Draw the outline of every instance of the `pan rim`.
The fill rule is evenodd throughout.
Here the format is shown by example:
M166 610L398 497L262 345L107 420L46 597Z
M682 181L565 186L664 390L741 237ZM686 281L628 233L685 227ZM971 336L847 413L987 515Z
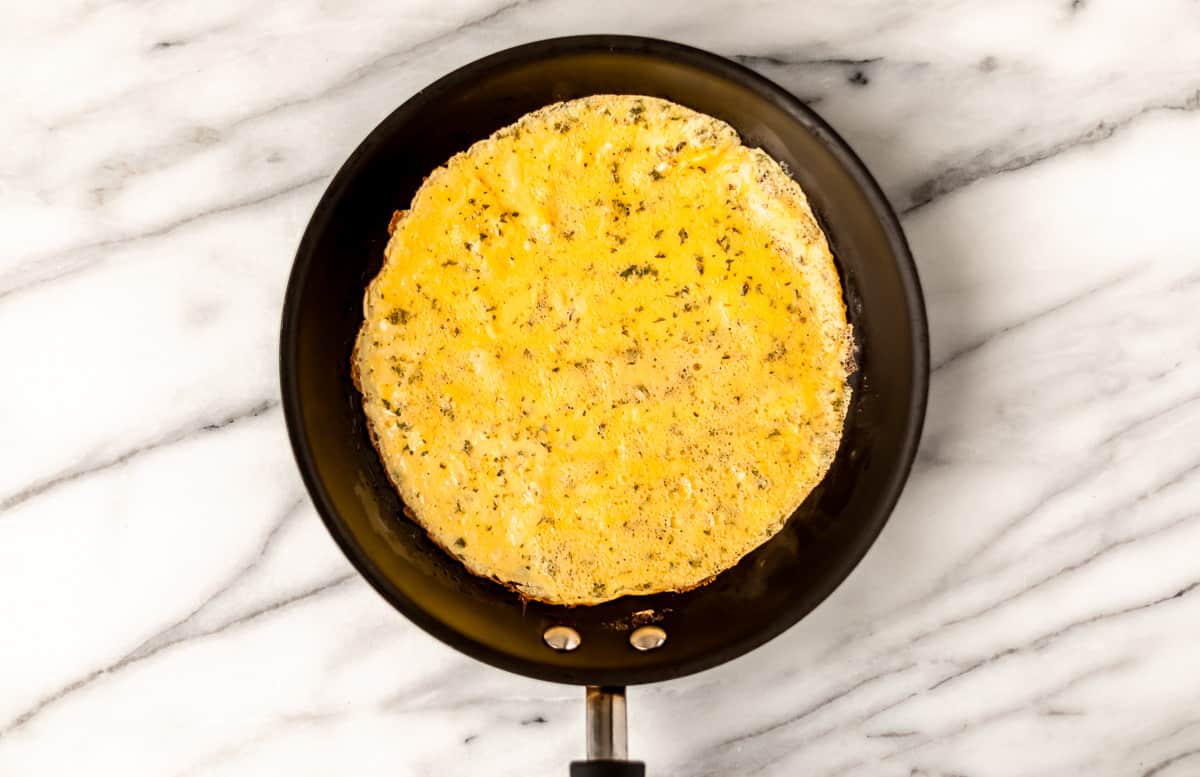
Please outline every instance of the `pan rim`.
M282 407L293 453L307 490L325 526L349 562L390 605L429 634L458 651L490 665L540 679L573 684L599 679L612 684L636 684L699 672L749 652L787 630L827 599L860 563L889 520L911 472L924 423L930 374L928 322L916 266L898 217L879 186L855 151L819 116L784 88L743 65L699 48L651 37L606 34L566 36L539 40L498 51L457 68L418 91L391 112L361 142L334 175L315 208L296 251L284 297L279 350ZM860 188L892 251L913 331L913 377L907 424L898 455L878 502L881 519L861 535L860 549L845 556L814 605L801 612L771 619L768 628L759 629L695 659L675 665L668 674L658 666L613 668L583 671L571 667L542 664L499 650L443 623L393 585L390 580L353 539L320 477L303 417L298 374L300 294L317 255L314 247L338 200L350 184L360 159L386 136L392 124L420 114L428 104L482 74L536 60L587 52L639 55L696 68L725 79L770 101L813 135Z

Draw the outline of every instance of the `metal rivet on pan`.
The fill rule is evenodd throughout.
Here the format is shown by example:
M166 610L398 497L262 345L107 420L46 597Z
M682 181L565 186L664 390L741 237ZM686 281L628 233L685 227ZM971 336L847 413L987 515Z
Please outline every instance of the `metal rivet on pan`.
M543 634L543 639L548 646L557 651L567 652L575 650L581 643L581 638L578 632L571 627L558 625L547 628Z
M638 628L630 634L630 642L633 647L640 651L647 651L659 648L664 644L667 638L666 633L661 627L649 625Z

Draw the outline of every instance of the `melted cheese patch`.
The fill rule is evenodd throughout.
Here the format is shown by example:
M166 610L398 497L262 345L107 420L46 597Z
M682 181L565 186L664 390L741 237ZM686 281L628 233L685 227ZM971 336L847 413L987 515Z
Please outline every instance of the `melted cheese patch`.
M592 604L623 595L689 589L720 573L776 533L827 471L837 450L848 397L849 329L831 253L801 190L765 152L743 146L729 125L663 100L632 96L596 96L540 109L458 155L428 176L407 212L397 214L383 269L369 286L353 363L371 432L390 476L421 526L474 573L498 580L531 598L566 604Z

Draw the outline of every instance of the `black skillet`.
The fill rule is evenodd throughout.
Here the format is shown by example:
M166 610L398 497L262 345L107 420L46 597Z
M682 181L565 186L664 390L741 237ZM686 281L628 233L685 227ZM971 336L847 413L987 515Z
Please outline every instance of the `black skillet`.
M589 756L597 760L572 764L573 774L641 774L641 764L624 759L624 686L670 679L716 666L763 644L808 614L842 582L879 534L903 487L920 437L928 384L928 334L916 270L897 219L861 161L822 119L785 90L740 65L698 49L658 40L623 36L581 36L540 41L497 53L463 67L422 90L387 117L352 154L325 192L302 239L286 293L281 334L282 399L292 444L305 483L328 529L355 567L399 611L448 645L491 665L542 680L588 685ZM598 93L632 93L662 97L727 121L748 145L761 147L785 166L806 191L833 246L856 339L858 372L841 448L830 472L778 535L709 584L686 593L624 598L595 606L570 608L523 601L507 589L469 574L403 515L404 506L387 479L367 434L359 396L349 376L351 346L361 322L363 289L380 267L392 212L407 207L423 177L454 154L529 111L550 103ZM547 628L567 625L579 639L575 650L554 650L546 643ZM635 650L630 637L649 609L662 633L641 634L642 647L667 639L655 649Z

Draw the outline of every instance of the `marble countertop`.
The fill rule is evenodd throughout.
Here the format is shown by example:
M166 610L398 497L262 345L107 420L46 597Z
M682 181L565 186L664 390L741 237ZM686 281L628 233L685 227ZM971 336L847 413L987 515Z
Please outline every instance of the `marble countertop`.
M1200 224L1200 6L1191 0L965 2L573 2L542 0L161 3L69 1L9 5L0 24L0 347L0 775L555 775L583 751L581 690L513 677L456 654L402 619L353 574L313 512L292 460L279 407L276 350L280 299L300 232L333 171L380 118L426 83L473 58L523 41L578 32L634 32L696 44L746 63L811 102L862 155L903 217L928 301L935 372L920 457L891 523L853 576L811 616L761 650L707 673L630 692L631 751L656 774L971 777L1057 775L1176 777L1200 773Z

